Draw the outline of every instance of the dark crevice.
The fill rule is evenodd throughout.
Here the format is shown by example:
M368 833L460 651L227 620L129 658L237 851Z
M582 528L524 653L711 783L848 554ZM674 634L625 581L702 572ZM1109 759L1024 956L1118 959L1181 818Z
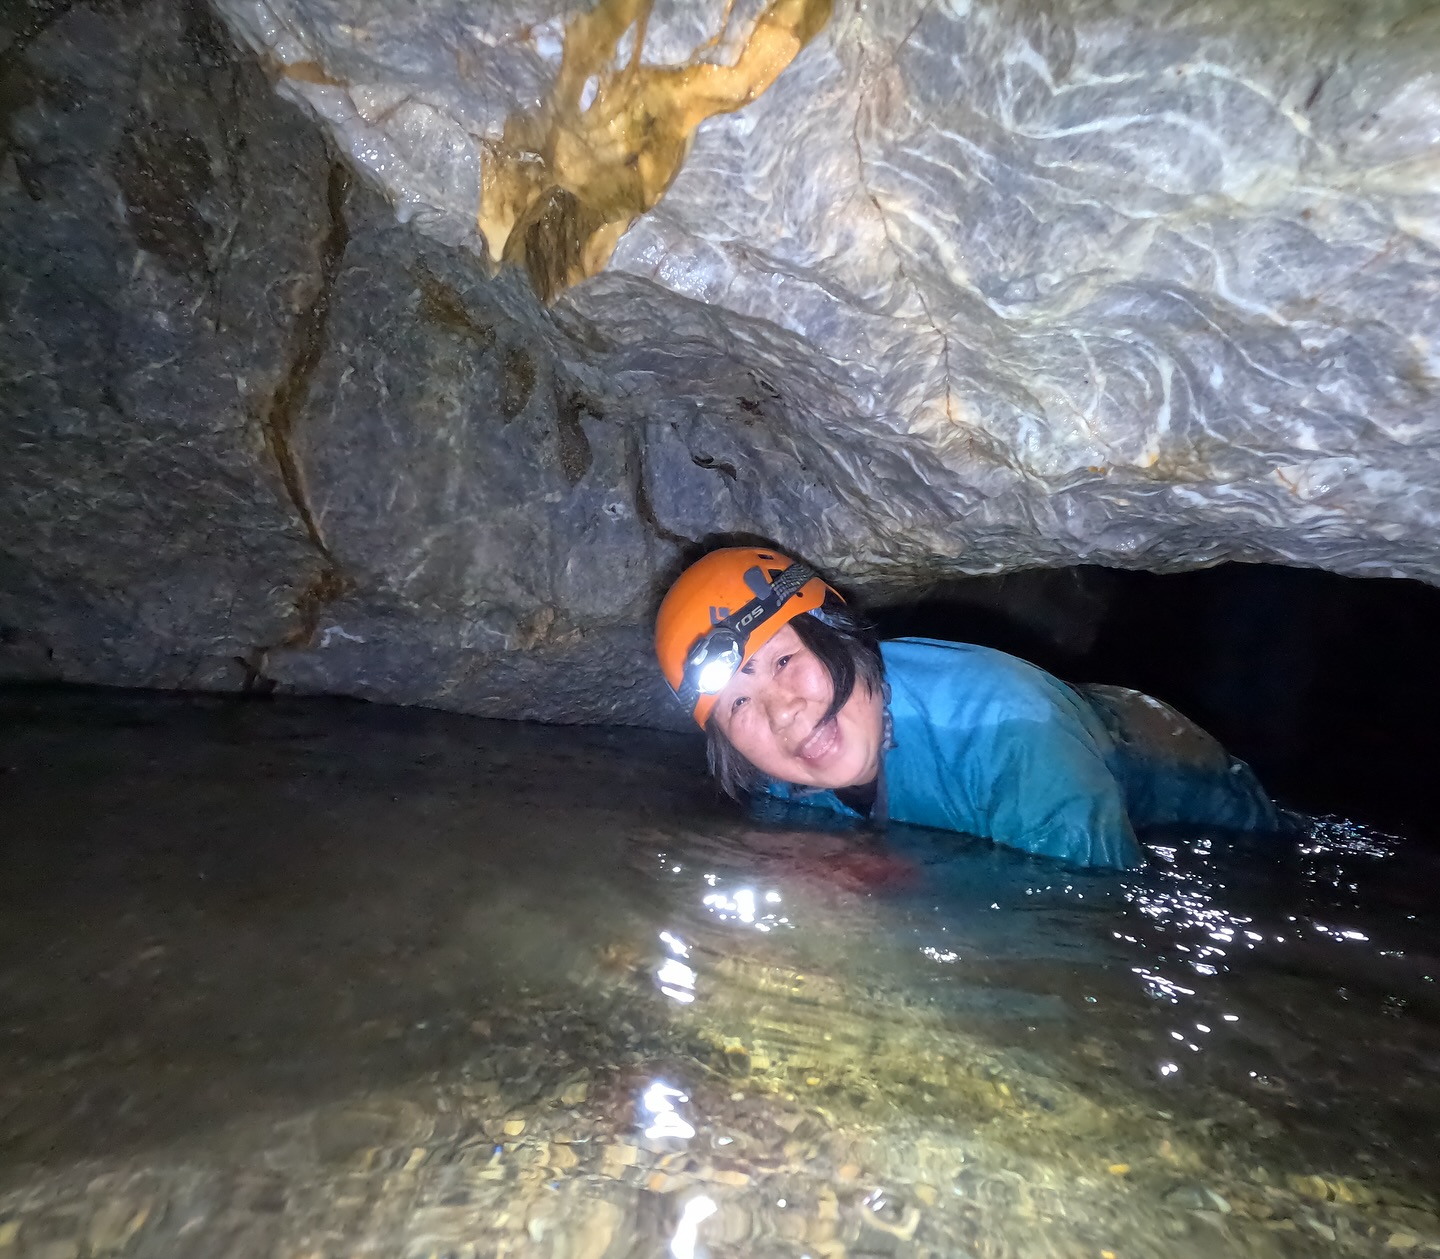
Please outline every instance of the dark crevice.
M314 575L296 600L295 609L298 623L280 646L292 648L310 647L318 633L320 620L326 607L340 599L352 586L350 579L333 562Z
M632 456L629 462L634 474L633 496L636 515L657 539L685 549L687 553L698 548L699 543L695 540L673 532L660 522L650 501L646 484L646 467L643 438L637 436L633 439Z
M275 680L267 676L264 671L270 649L263 647L255 647L244 656L237 656L233 658L244 674L240 692L247 696L267 696L274 691L276 684Z
M585 250L591 239L606 223L606 216L568 191L558 187L552 189L530 207L512 231L506 244L505 261L523 265L539 298L548 306L568 287L585 274Z
M348 168L338 161L331 163L327 189L329 226L321 241L318 280L313 298L295 319L287 368L276 388L261 420L265 446L274 460L283 485L310 542L323 564L298 597L294 608L299 623L280 645L287 647L305 647L313 641L324 608L345 593L350 584L324 538L308 495L303 470L293 445L296 423L309 397L313 375L325 347L326 333L335 287L348 244L349 232L344 210L351 180ZM258 672L263 666L263 656L254 666Z
M707 454L692 455L691 460L695 465L704 469L715 471L732 481L738 480L738 473L735 465L727 461L717 461L714 457Z
M1432 830L1434 715L1440 708L1440 655L1433 650L1434 626L1440 622L1440 590L1415 581L1346 577L1318 570L1234 563L1188 573L1158 574L1083 566L959 579L936 586L922 598L869 609L882 638L915 635L973 642L1011 652L1071 682L1128 686L1172 704L1252 765L1267 788L1286 804L1310 813L1334 813L1423 837Z
M754 384L772 400L779 400L782 396L779 390L764 377L751 370L747 374Z
M582 395L571 393L557 396L556 409L558 455L562 471L572 489L586 475L593 463L593 451L581 421L581 416L592 410Z
M331 165L327 191L330 225L321 243L319 275L315 295L295 319L288 365L261 419L266 448L274 459L287 494L314 548L333 567L335 560L323 538L310 503L301 468L291 445L297 416L307 400L314 370L322 353L334 287L348 242L348 230L343 211L349 184L349 172L338 162Z

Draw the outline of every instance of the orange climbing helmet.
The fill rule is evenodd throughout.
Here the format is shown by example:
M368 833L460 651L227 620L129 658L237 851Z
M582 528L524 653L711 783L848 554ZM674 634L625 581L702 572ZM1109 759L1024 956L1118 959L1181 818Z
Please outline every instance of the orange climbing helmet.
M655 651L665 678L687 712L704 728L719 693L747 660L795 616L821 608L828 596L841 598L812 568L772 549L727 548L708 553L680 575L661 603L655 626Z

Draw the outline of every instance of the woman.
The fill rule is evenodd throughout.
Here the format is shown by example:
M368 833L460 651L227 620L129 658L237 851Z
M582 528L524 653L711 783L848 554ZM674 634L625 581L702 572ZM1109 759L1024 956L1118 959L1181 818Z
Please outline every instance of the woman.
M1157 700L1121 688L1068 686L1037 667L1001 652L972 645L911 638L877 644L815 571L775 550L734 548L710 552L681 575L662 602L656 622L656 654L673 692L707 734L709 765L721 787L736 797L752 790L856 815L965 832L1080 866L1128 868L1143 864L1133 828L1167 824L1198 824L1242 830L1278 830L1280 816L1250 771L1195 725Z

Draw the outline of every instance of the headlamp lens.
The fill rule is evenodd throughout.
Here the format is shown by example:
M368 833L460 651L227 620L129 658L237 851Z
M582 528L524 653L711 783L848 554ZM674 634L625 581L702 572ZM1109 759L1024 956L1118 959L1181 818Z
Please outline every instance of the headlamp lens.
M722 656L708 661L700 668L697 680L697 689L701 694L710 695L716 694L724 688L733 677L738 666L738 658L732 659L729 652Z
M698 694L713 695L722 690L735 674L742 661L742 648L737 636L728 629L721 628L713 631L696 646L687 662L686 672Z

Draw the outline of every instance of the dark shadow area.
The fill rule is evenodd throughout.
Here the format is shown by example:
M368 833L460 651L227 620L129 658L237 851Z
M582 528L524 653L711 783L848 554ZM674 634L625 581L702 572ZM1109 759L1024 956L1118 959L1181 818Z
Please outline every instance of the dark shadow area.
M1199 722L1254 767L1278 799L1309 812L1339 812L1371 825L1425 835L1432 808L1431 777L1438 749L1432 721L1440 703L1440 656L1436 650L1440 590L1414 581L1350 578L1322 571L1275 566L1230 564L1196 572L1164 575L1089 567L1032 571L949 582L918 601L871 610L883 637L918 635L982 643L1020 655L1071 681L1108 683L1136 688L1169 702Z
M335 700L239 700L88 688L0 688L0 1187L17 1167L150 1149L183 1138L247 1148L294 1114L385 1088L403 1090L442 1071L534 1076L534 1043L567 1027L577 1044L604 1043L612 996L594 973L654 894L626 862L647 828L714 813L697 739L644 730L537 726Z

